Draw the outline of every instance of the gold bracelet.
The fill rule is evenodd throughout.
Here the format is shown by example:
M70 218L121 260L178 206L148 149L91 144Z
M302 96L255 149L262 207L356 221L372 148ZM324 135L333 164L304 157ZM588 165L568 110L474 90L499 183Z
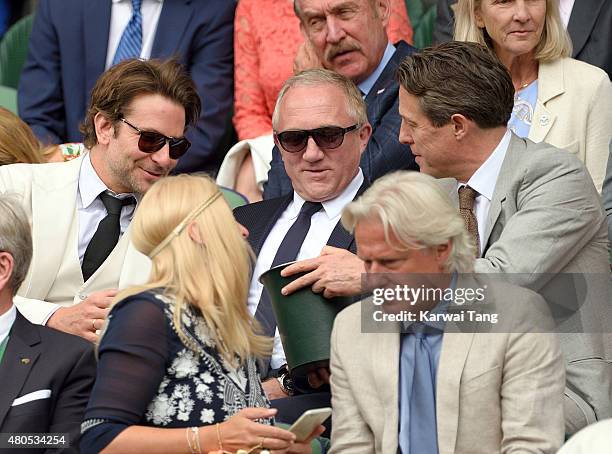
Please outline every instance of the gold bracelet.
M194 451L198 454L202 454L200 442L199 433L199 427L194 426L190 428L190 429L192 433L195 448Z
M190 436L190 427L186 428L186 433L185 431L187 442L188 442L188 446L191 454L195 454L192 444Z
M224 451L222 441L220 429L220 423L216 423L216 429L217 437L219 448L220 451Z

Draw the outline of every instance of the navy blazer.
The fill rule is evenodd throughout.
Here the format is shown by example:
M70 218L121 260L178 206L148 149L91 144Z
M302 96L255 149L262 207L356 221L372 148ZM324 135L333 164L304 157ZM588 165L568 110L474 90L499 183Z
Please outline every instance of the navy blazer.
M68 433L70 438L70 448L63 450L36 448L19 449L15 451L25 454L53 452L78 453L78 443L80 436L80 428L84 413L95 378L96 366L93 345L81 338L31 323L17 311L17 317L11 329L4 356L0 365L0 433ZM50 397L42 396L16 406L11 406L16 399L41 390L50 390ZM7 452L1 448L0 452Z
M365 99L368 119L373 129L369 142L361 157L360 167L362 168L365 179L371 182L384 175L393 171L405 169L412 170L419 170L409 146L399 143L399 133L401 122L398 110L399 102L399 85L396 79L396 70L402 60L407 56L413 53L415 49L404 41L400 41L395 45L396 51L371 89ZM264 186L264 199L279 197L292 191L292 186L289 178L286 173L280 152L275 145L272 155L271 169L268 174L268 180Z
M93 86L105 67L111 12L111 0L40 0L32 30L28 55L21 77L18 93L19 114L32 128L39 139L46 143L79 142L83 139L78 127L84 118ZM235 2L227 0L164 0L151 53L152 59L176 56L191 74L202 102L203 111L196 127L186 133L193 145L186 155L179 160L177 171L192 171L213 169L220 161L218 146L225 130L233 99L233 26Z

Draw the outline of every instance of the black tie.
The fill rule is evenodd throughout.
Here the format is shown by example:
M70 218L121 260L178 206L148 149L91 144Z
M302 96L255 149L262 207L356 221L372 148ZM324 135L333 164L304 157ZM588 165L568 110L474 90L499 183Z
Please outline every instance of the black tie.
M88 280L106 259L118 242L120 234L120 216L123 206L132 205L135 203L133 196L122 199L113 196L103 191L99 196L107 211L107 215L99 224L97 229L87 247L83 258L82 271L84 281Z
M321 202L310 202L306 201L303 205L297 218L286 234L280 245L274 258L271 267L294 261L297 257L303 242L310 228L312 215L319 211L322 207ZM276 322L269 296L267 290L264 288L254 317L261 323L264 330L264 335L270 337L274 336L276 328ZM264 370L262 374L264 377L268 370ZM269 359L265 362L269 367Z

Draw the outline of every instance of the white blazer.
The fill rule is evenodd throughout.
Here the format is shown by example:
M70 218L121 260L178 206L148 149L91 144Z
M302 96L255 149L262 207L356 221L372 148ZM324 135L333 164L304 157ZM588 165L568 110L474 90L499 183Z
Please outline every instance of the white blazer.
M86 298L90 293L111 288L121 288L146 281L150 271L150 262L148 258L135 250L131 242L129 228L107 259L87 281L83 281L78 254L78 217L76 203L82 157L69 162L44 164L17 164L0 167L0 192L13 193L22 199L22 205L31 221L33 241L33 258L26 278L19 290L15 302L22 314L32 322L41 324L56 305L69 306L77 303Z

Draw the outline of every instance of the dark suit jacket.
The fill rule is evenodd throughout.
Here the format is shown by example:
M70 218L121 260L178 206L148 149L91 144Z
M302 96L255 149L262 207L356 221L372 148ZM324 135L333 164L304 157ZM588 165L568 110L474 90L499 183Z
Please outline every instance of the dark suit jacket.
M61 452L78 453L78 442L80 435L80 426L95 378L96 363L92 345L83 339L45 327L32 324L17 311L17 317L12 327L4 356L0 368L0 433L69 433L71 448ZM51 390L50 398L37 399L12 407L15 399L39 390ZM18 449L23 454L61 451L38 449ZM1 449L0 452L10 452Z
M608 0L581 0L575 2L568 25L568 31L573 41L573 52L572 57L599 67L607 72L609 77L612 77L612 23L612 2Z
M608 0L579 0L574 3L567 29L570 35L573 45L572 57L598 67L606 71L609 77L612 77L612 47L610 43L612 39L612 2ZM437 15L433 38L435 44L452 40L454 24L454 14L451 9L451 5L455 4L458 0L438 0Z
M83 141L78 125L84 118L93 86L104 70L111 16L111 0L41 0L34 21L27 60L21 76L18 97L19 114L32 128L37 136L45 142L59 143ZM186 134L192 143L191 149L180 161L177 167L178 171L192 171L210 169L222 158L217 147L223 134L232 103L233 83L233 26L235 2L226 0L164 0L151 53L151 58L165 58L175 55L190 72L202 101L203 110L196 129Z
M360 164L365 178L371 182L380 177L397 169L419 170L408 145L399 144L399 131L401 123L398 110L399 100L399 85L395 78L396 70L400 62L416 50L402 40L396 44L396 51L365 99L368 119L373 129L372 135L367 146L362 155ZM268 174L268 180L264 187L264 198L268 199L282 196L292 191L291 181L287 175L284 166L279 150L275 145L272 155L271 169Z

